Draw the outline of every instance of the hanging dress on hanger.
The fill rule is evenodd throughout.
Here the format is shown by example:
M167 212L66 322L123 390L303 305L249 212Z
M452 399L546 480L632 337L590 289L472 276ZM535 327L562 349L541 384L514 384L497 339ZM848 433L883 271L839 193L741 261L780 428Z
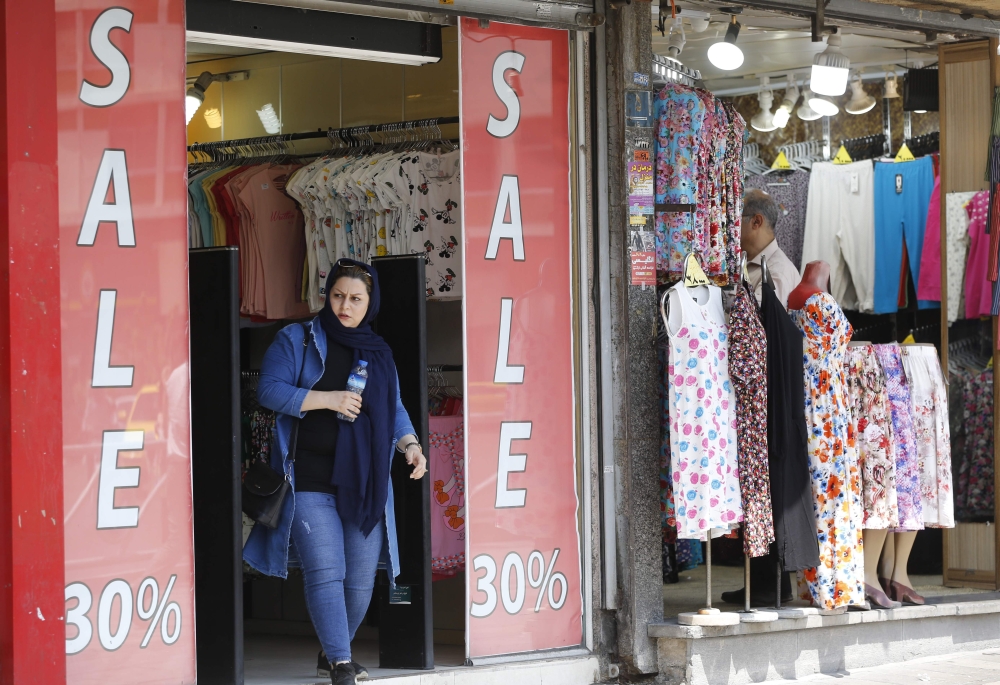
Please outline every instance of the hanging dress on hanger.
M735 394L729 373L729 333L722 302L721 289L712 285L693 288L694 294L680 282L670 290L668 386L670 423L671 475L678 538L705 540L712 529L727 531L737 527L742 517L737 460Z
M810 475L805 413L803 336L785 310L775 292L772 284L765 280L762 286L761 319L767 338L767 429L769 472L777 558L786 570L797 571L815 567L820 564Z
M791 310L789 314L804 336L805 409L815 517L815 528L820 550L820 565L803 573L809 591L803 595L820 608L829 609L865 602L862 536L863 509L857 451L850 427L850 410L845 364L852 328L833 296L820 291L807 298L803 309Z
M744 551L749 558L767 555L770 543L774 541L774 532L768 466L767 414L767 337L758 315L756 299L741 280L736 287L730 313L730 332L729 369L736 396L737 433L739 477L744 517L743 529Z

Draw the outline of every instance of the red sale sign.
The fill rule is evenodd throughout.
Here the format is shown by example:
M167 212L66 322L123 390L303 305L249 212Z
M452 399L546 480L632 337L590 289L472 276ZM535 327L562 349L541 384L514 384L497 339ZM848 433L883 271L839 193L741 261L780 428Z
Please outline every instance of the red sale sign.
M67 683L75 684L195 683L194 578L189 420L186 143L184 103L185 65L184 1L180 0L62 0L57 4L58 146L62 356Z
M569 102L569 51L566 31L492 23L484 30L476 20L462 19L460 30L461 124L464 236L464 298L466 370L468 649L472 657L581 645L582 639L582 599L574 429L574 392L572 330Z

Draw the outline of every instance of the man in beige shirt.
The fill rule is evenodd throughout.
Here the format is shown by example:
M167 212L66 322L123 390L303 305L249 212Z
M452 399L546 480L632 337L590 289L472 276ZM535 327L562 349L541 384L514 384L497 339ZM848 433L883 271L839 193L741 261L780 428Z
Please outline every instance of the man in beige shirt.
M745 192L741 232L741 246L748 258L747 269L750 282L759 303L761 299L762 269L762 257L765 258L774 286L776 295L787 310L788 295L799 283L801 278L798 270L779 247L775 238L774 228L779 216L779 207L770 195L758 189L753 189Z

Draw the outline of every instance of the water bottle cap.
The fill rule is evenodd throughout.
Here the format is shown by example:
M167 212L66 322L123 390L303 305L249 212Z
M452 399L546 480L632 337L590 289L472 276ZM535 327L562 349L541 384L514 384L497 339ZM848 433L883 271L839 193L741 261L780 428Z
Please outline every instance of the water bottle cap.
M367 367L368 363L366 360L359 360L359 365L364 368L365 367Z

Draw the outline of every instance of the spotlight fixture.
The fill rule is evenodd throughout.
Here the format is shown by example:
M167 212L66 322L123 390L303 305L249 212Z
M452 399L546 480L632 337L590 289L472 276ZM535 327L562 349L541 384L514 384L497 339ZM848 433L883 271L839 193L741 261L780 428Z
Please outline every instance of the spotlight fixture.
M852 93L851 99L845 107L846 111L851 114L856 115L864 114L874 108L876 103L875 99L864 91L860 74L856 73L851 81L850 85Z
M809 102L810 108L821 116L833 116L839 113L839 108L837 104L833 102L830 98L820 95L813 94Z
M898 85L897 76L894 70L887 70L887 75L885 81L884 95L882 96L886 99L891 99L900 97L898 90Z
M822 95L837 96L845 94L849 76L850 59L841 51L842 38L838 32L828 36L826 49L815 56L811 72L811 88L814 92Z
M684 31L683 19L679 15L673 19L667 39L667 52L669 56L675 59L681 54L686 42L686 37Z
M775 125L779 128L784 128L787 124L798 100L800 93L793 74L789 74L787 78L787 86L783 98L782 103L776 111L773 120Z
M261 110L256 110L262 124L266 132L273 135L281 132L281 123L271 103L266 103Z
M750 123L751 127L760 132L769 132L774 130L778 127L774 120L775 118L774 114L770 111L773 104L773 93L771 90L768 77L761 77L761 89L758 95L758 99L760 107L760 111L752 117Z
M241 71L216 74L206 71L201 73L188 89L186 95L186 123L190 124L192 118L204 102L206 91L213 82L225 82L249 79L249 71Z
M811 108L810 101L814 96L812 92L808 87L803 92L803 103L797 110L797 116L804 121L813 121L820 118L822 115Z
M724 39L710 46L707 53L709 61L716 67L722 70L730 71L738 68L743 64L744 58L743 52L736 44L741 26L733 14Z

